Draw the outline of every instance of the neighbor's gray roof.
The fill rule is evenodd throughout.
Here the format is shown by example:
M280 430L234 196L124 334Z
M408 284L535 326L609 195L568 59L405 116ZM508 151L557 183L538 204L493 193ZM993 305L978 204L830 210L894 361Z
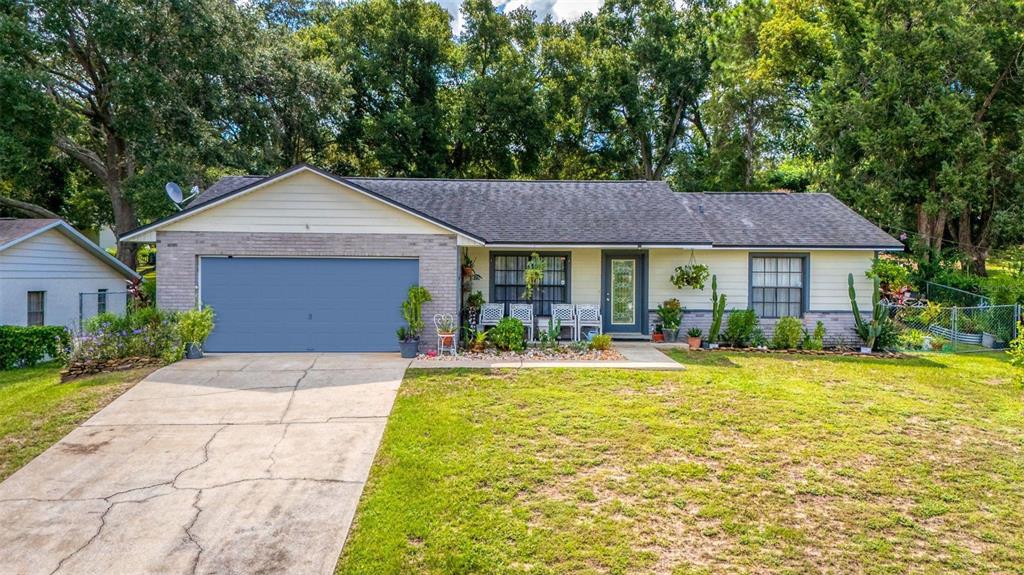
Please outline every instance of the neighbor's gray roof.
M0 218L0 246L4 246L9 243L21 238L37 230L51 225L58 221L57 219L34 219L12 218Z
M136 272L106 252L65 221L58 219L34 219L0 218L0 251L28 240L35 235L42 234L52 229L59 232L103 262L129 278L135 278L139 277Z
M626 181L451 180L435 179L345 177L331 176L492 244L661 244L712 245L720 247L825 247L902 248L902 244L830 195L815 193L756 192L722 193L675 193L664 182ZM263 180L264 176L232 176L221 179L190 203L188 210L241 190Z

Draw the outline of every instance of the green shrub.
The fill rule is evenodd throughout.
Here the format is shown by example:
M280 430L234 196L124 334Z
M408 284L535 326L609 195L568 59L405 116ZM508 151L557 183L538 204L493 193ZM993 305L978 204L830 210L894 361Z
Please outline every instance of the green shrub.
M1010 343L1008 351L1011 364L1019 369L1020 373L1020 379L1024 382L1024 322L1019 322L1017 330L1018 336Z
M812 334L805 328L803 328L803 339L801 343L801 348L807 350L822 350L824 346L824 339L826 331L823 322L818 321Z
M422 316L422 307L424 303L432 301L432 297L429 291L424 287L417 285L413 285L409 287L406 300L401 303L402 314L407 324L407 329L405 330L406 338L404 341L410 341L417 340L422 332L424 327L424 322Z
M128 357L157 357L169 362L178 361L184 354L184 345L178 329L178 314L171 312L164 312L151 307L136 309L122 316L109 313L100 314L84 322L83 331L71 353L70 362L116 359Z
M990 278L985 283L985 292L993 305L1003 305L1024 304L1024 277L1019 277L1012 275L1004 275Z
M208 338L214 327L214 313L211 307L207 306L201 309L191 309L179 314L177 328L182 341L187 344L195 344L200 345Z
M596 335L590 340L589 349L599 351L605 351L611 349L612 345L612 339L610 335L606 334L599 334L601 335Z
M904 349L911 350L918 350L923 349L927 335L924 331L916 329L909 329L901 332L899 339L900 346Z
M674 297L663 302L656 310L656 312L660 319L663 326L663 330L670 331L678 329L680 325L683 313L683 309L679 300Z
M802 324L798 318L792 317L784 317L778 320L771 342L772 349L794 349L798 347L801 341L803 330Z
M896 290L908 285L910 282L910 274L909 269L900 262L895 259L887 257L885 258L878 257L873 261L872 266L865 274L869 278L878 277L883 288L887 290Z
M754 335L759 326L759 321L754 310L750 309L744 310L734 310L730 312L725 332L722 336L722 340L736 347L746 347L752 344Z
M66 328L62 326L18 326L9 325L0 327L0 369L10 369L16 367L29 367L36 364L47 356L59 361L65 361L70 345L70 336Z
M522 351L525 347L525 327L521 321L515 318L509 317L505 317L493 328L487 332L490 340L497 349L504 351Z

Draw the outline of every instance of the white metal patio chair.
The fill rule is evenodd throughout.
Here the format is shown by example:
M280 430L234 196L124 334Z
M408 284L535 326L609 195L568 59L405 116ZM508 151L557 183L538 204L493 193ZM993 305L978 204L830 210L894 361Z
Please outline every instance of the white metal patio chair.
M457 330L453 315L443 314L435 314L433 318L436 334L437 332L437 351L438 355L443 355L447 350L453 356L457 355L456 332Z
M505 304L486 303L481 306L479 314L478 329L485 330L488 326L492 327L497 325L505 315Z
M516 303L509 305L510 309L509 314L510 317L520 320L526 328L527 336L527 341L534 341L534 330L535 326L533 304Z
M578 334L576 323L576 319L575 306L571 304L551 304L551 317L550 321L552 326L559 322L562 328L570 328L570 333L571 341L576 341Z
M576 329L577 335L580 340L584 340L584 328L592 328L596 330L597 334L603 333L603 320L600 306L592 304L580 304L576 306Z

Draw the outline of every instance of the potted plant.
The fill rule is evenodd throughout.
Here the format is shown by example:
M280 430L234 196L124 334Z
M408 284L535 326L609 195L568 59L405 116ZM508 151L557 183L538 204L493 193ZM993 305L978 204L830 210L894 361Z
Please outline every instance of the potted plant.
M180 314L178 318L177 330L186 347L186 359L198 359L203 357L202 345L209 336L214 327L214 315L213 310L209 305L201 309L191 309Z
M432 297L428 290L418 285L411 285L408 291L406 300L402 304L402 314L407 324L397 331L402 358L415 358L417 354L420 335L423 331L424 323L422 317L422 307L423 303L431 301Z
M881 302L880 291L880 281L877 276L873 277L872 314L870 321L864 321L856 300L856 293L854 285L854 277L851 272L848 276L848 290L857 333L866 345L860 346L860 353L869 354L873 351L878 338L888 327L890 320L888 313Z
M475 261L469 256L468 252L463 252L462 271L463 278L481 279L475 272Z
M652 340L657 343L665 341L665 337L663 332L663 328L661 324L656 324L654 330L652 334Z
M683 310L679 300L674 297L665 301L655 310L661 320L664 337L667 342L677 342L678 330L683 314Z
M703 334L701 329L696 327L692 327L687 331L688 339L688 344L690 349L696 349L700 347L701 343L701 339Z
M697 290L703 290L706 281L709 275L709 267L703 264L691 263L687 265L677 267L670 280L677 289L689 288Z
M446 314L441 314L436 317L439 340L440 344L445 347L453 345L454 336L456 331L456 326L453 316Z
M950 341L945 338L941 336L935 335L931 337L929 344L933 352L941 352Z
M531 255L524 269L524 276L525 290L523 295L523 299L529 301L533 301L533 297L534 289L542 282L547 266L547 261L534 251Z

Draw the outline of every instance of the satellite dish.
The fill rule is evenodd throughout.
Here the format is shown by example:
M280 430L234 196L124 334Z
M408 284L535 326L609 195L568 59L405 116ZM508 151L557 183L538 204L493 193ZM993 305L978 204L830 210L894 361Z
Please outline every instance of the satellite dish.
M198 195L200 191L198 186L193 186L190 190L190 195L187 197L183 197L183 193L181 188L176 182L168 182L165 186L166 194L179 210L182 210L182 204L189 201Z
M165 190L168 196L175 205L180 204L183 200L183 195L182 191L180 187L177 183L173 182L168 182L165 186Z

